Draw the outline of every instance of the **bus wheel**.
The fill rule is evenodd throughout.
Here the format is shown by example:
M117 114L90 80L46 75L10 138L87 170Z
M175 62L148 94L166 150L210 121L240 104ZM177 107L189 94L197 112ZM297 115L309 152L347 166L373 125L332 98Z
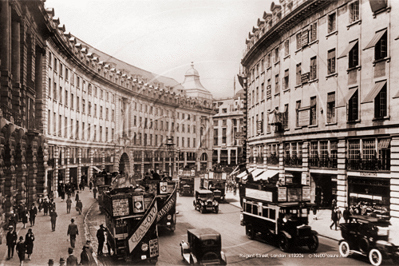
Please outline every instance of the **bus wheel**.
M280 234L279 239L279 246L280 250L284 252L288 252L290 249L290 242L288 238L285 234Z
M255 238L255 234L254 231L253 226L249 225L246 225L246 234L248 238L248 239L253 240Z
M319 245L318 237L316 235L312 235L310 239L308 240L308 244L307 244L309 249L311 252L315 252L317 249Z

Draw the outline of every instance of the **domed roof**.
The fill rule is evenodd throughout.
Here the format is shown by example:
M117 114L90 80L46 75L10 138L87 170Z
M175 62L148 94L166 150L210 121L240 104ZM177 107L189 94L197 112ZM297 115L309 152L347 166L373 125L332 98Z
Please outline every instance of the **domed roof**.
M244 99L245 94L244 96L244 90L242 89L238 91L234 96L234 100L235 100L239 99L237 98Z
M194 64L195 63L191 62L191 68L187 70L185 76L199 76L199 74L197 70L195 69L194 68Z

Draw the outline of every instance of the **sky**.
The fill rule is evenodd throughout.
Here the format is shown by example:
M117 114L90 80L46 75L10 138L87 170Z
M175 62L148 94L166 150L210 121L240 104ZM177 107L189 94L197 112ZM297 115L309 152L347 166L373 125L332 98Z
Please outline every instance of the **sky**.
M191 62L194 62L194 67L199 73L202 85L211 92L214 98L230 97L234 95L234 80L239 72L239 67L248 34L256 24L258 18L262 18L264 11L270 12L271 0L120 0L47 0L45 4L46 8L54 8L55 17L59 17L61 25L65 24L66 31L72 34L90 45L114 57L140 68L154 73L173 78L179 83L183 83L186 71L190 68ZM241 87L236 80L236 93Z

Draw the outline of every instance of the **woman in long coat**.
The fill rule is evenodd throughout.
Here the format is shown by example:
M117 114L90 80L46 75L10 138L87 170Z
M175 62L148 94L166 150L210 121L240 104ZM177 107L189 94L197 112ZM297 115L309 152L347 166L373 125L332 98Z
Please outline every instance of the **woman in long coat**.
M26 206L22 212L21 211L22 217L23 228L26 228L26 223L27 225L28 221L29 214L27 209Z
M32 229L28 229L28 232L25 237L26 251L26 252L28 255L28 260L32 259L31 258L31 254L33 253L33 249L35 237L32 231Z

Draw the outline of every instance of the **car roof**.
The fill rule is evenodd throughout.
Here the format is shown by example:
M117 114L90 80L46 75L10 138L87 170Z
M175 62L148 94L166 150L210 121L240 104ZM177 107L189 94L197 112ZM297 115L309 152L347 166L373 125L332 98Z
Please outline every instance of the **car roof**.
M353 219L355 219L364 223L390 223L387 219L383 219L376 217L367 216L363 215L351 215L350 217Z
M201 190L196 190L197 193L204 194L212 194L214 193L210 190L200 189Z
M202 240L208 239L212 239L219 238L220 236L220 234L215 230L211 228L200 228L198 229L188 229L188 234L191 234L198 238Z

